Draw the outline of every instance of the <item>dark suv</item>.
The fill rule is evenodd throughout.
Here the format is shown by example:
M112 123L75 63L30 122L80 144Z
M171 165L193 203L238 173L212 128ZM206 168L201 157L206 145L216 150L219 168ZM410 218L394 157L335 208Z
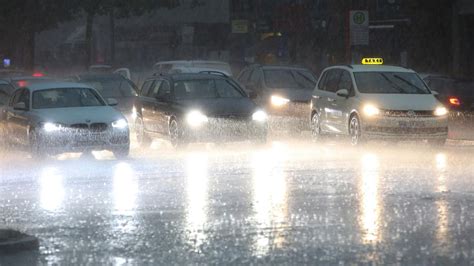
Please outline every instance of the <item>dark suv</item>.
M136 104L137 116L135 126L138 143L147 146L153 137L168 138L174 147L184 146L191 142L204 142L244 140L251 140L265 143L267 134L267 114L252 101L241 87L232 79L224 75L204 74L175 74L171 75L157 75L145 81L140 91L139 99Z
M266 109L270 116L270 125L274 128L283 129L285 128L298 131L308 129L308 123L307 119L311 94L317 82L317 78L310 70L301 67L285 66L273 66L253 65L244 69L238 77L238 81L242 84L249 93L256 95L256 102L261 106Z

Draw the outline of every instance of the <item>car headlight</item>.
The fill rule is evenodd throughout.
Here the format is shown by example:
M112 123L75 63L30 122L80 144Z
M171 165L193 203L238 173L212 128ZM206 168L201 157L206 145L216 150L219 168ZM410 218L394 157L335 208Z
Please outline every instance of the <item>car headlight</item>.
M186 122L192 127L197 127L202 125L203 124L208 122L208 120L207 116L203 114L199 111L190 111L186 116Z
M254 121L261 122L265 122L268 118L267 113L261 110L259 110L254 113L253 112L252 118Z
M120 119L112 123L112 127L118 129L124 129L128 127L128 124L126 120L124 119Z
M271 96L271 104L275 106L282 106L287 104L291 101L290 100L282 97L280 96L275 95Z
M447 108L443 107L437 107L434 111L434 115L437 116L444 116L448 114L448 112Z
M62 125L55 123L47 122L42 125L43 129L47 132L53 132L58 131L62 129Z
M137 120L136 119L138 116L137 110L135 106L133 106L132 110L131 117L133 120Z
M380 109L373 105L369 104L366 104L363 109L363 113L367 116L372 117L370 116L375 116L380 114Z

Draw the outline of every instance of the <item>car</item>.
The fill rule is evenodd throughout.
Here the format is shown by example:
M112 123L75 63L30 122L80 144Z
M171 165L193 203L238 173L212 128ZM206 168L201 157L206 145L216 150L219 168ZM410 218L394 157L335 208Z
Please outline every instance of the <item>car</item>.
M118 159L128 157L130 144L128 124L123 115L111 106L117 103L115 99L109 99L107 103L98 92L93 88L83 84L63 82L44 82L29 85L15 90L6 108L3 109L4 118L1 122L2 133L7 145L23 147L30 151L33 157L41 158L47 155L54 155L67 152L89 152L95 150L111 150Z
M0 80L0 108L6 105L12 93L15 89L12 84L4 80Z
M184 60L179 61L169 61L159 62L154 65L153 69L155 74L160 74L183 73L193 73L216 72L221 73L226 75L232 78L232 71L230 66L228 63L219 61L193 60L188 61Z
M270 127L273 129L289 129L293 131L298 131L309 130L307 119L308 110L312 92L317 82L317 77L308 69L301 67L278 65L252 65L242 70L237 79L245 88L248 92L256 96L256 102L261 106L266 109L270 117Z
M415 71L401 67L380 65L344 65L329 67L324 70L312 95L310 123L313 138L317 140L323 135L349 135L353 146L370 139L421 140L425 140L434 145L445 145L448 133L448 109L436 99L435 95L425 84ZM383 59L364 59L363 62L381 62Z
M435 96L450 109L449 122L449 139L474 140L474 79L458 78L437 74L426 74L422 76L429 87L439 95Z
M211 74L172 74L155 76L146 81L141 89L137 107L137 113L136 128L138 144L147 147L151 140L157 137L169 139L174 148L184 147L190 142L216 142L250 140L260 143L265 143L267 138L267 114L252 101L241 87L232 79L226 76Z
M118 102L117 109L126 117L128 122L133 126L136 112L133 108L136 99L138 95L138 88L132 81L119 74L83 74L76 76L75 81L86 84L95 88L104 98L115 98Z

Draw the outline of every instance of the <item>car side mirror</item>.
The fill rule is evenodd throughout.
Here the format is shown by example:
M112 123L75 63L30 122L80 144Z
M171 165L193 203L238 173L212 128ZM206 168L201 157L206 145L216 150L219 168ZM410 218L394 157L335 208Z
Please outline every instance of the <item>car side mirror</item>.
M107 101L108 105L111 106L116 106L118 105L118 101L114 98L108 98Z
M439 96L439 93L437 91L431 90L432 94L432 95L437 96Z
M19 102L15 104L14 103L13 109L16 110L23 110L23 111L27 110L26 105L24 102Z
M345 98L349 97L349 91L346 89L340 89L342 90L338 90L336 93L337 96L341 97L345 97Z

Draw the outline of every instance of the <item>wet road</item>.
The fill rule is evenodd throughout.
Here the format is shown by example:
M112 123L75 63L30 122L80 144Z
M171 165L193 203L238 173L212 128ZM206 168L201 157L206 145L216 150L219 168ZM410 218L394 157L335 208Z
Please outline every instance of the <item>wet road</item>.
M0 227L18 228L41 239L40 253L0 257L2 265L17 263L105 264L109 265L142 264L293 264L399 263L404 264L474 264L474 146L463 146L458 143L438 150L411 144L397 147L372 145L362 149L350 148L343 144L317 144L281 141L255 150L248 144L223 147L192 147L188 151L176 153L167 148L159 148L136 154L126 161L114 161L109 154L96 154L97 160L64 156L57 159L38 162L25 158L23 154L4 155L0 161Z

